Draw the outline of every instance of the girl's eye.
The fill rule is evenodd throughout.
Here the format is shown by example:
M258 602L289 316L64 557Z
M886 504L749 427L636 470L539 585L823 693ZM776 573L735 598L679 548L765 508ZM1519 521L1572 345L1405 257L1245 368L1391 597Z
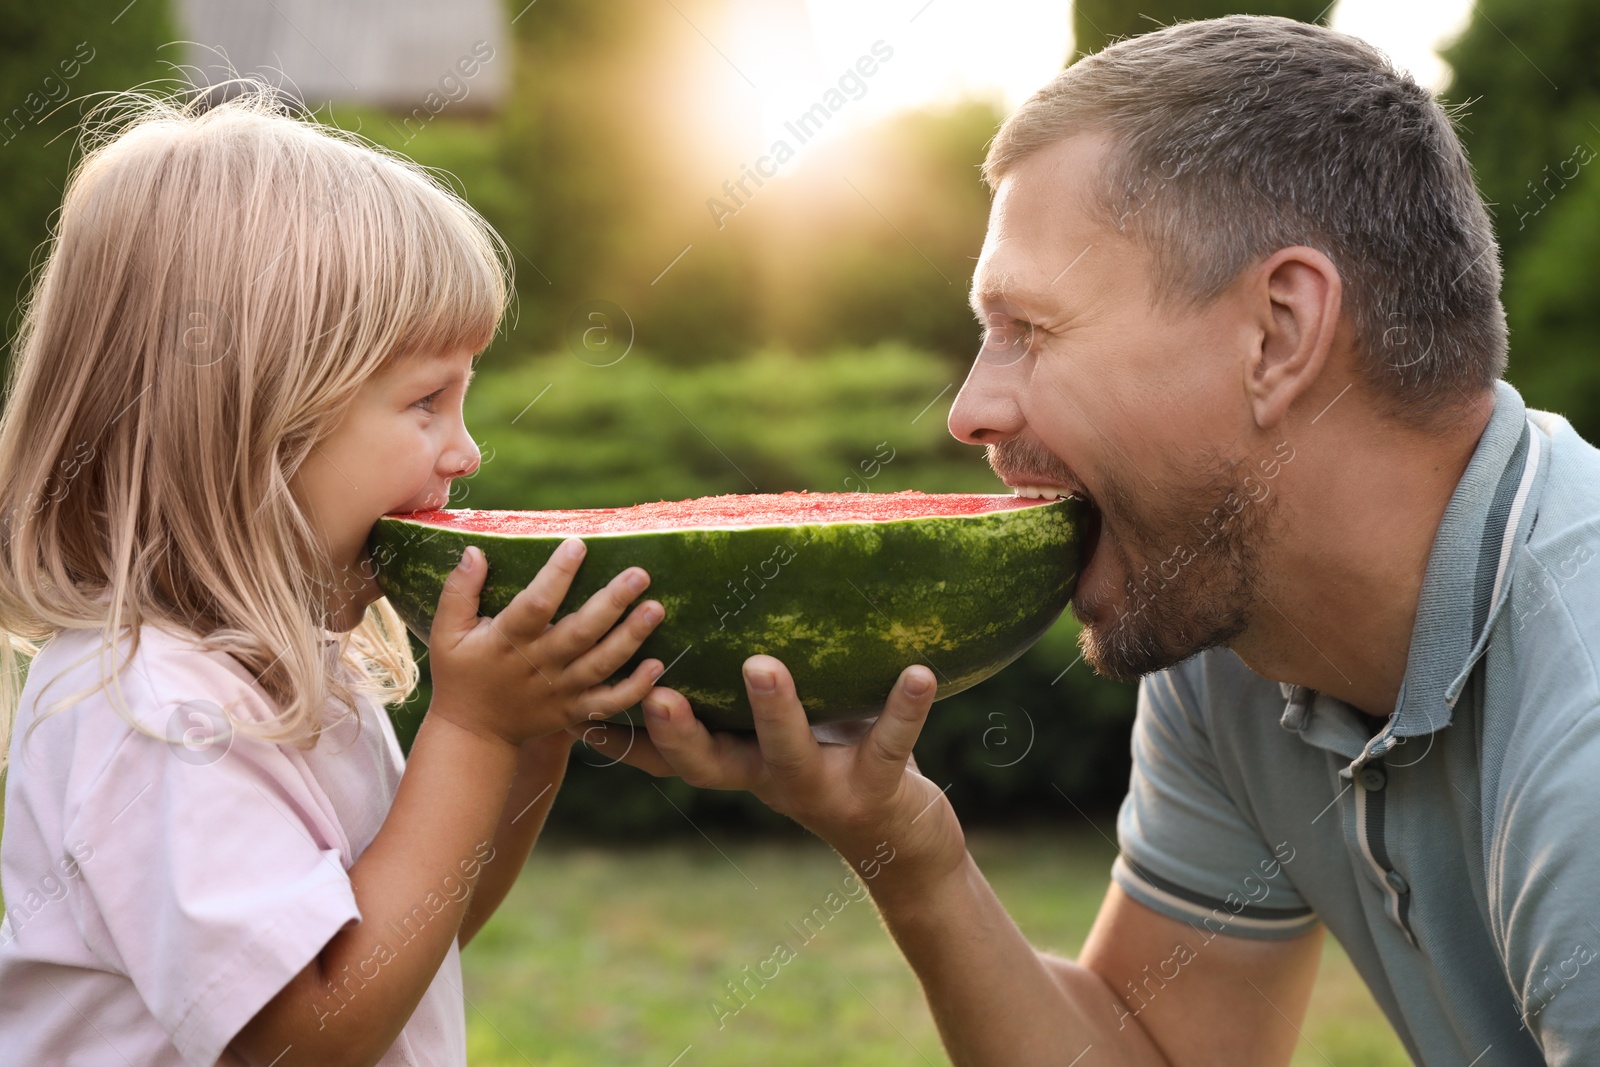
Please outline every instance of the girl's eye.
M417 406L430 413L434 412L434 406L436 402L446 390L441 388L415 402L413 406Z

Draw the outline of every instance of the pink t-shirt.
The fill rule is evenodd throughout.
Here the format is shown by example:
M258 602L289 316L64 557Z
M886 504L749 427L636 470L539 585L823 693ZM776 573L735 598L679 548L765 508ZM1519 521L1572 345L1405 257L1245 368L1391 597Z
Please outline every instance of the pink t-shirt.
M375 836L393 799L405 762L386 712L372 700L361 699L361 727L348 715L310 750L259 741L225 726L222 706L237 720L263 721L274 713L270 699L238 661L147 625L134 662L119 675L127 709L171 744L132 730L118 711L111 686L45 718L25 746L22 739L38 711L99 682L104 643L96 630L67 630L48 642L31 664L13 730L0 867L6 914L0 926L0 1065L112 1064L121 1066L243 1064L226 1047L241 1028L348 923L361 921L347 871ZM465 1065L465 1019L458 945L454 943L410 1020L381 1064ZM317 1012L324 1025L338 1025L341 1006L362 994L360 975L340 980L342 993ZM416 932L393 930L396 947Z

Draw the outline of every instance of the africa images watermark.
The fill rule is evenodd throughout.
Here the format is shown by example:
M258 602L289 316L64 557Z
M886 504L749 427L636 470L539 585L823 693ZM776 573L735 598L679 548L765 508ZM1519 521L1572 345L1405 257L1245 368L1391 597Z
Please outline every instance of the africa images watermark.
M799 146L806 144L851 100L860 100L868 90L867 80L895 55L892 47L880 38L871 45L869 53L864 53L838 77L835 85L827 89L817 102L783 125ZM739 178L724 181L721 188L727 199L715 195L707 199L706 206L713 222L722 230L726 218L737 214L754 198L754 191L748 186L752 181L758 189L779 173L779 169L797 155L796 147L783 137L771 144L768 154L759 157L753 165L742 163Z
M1274 882L1284 867L1294 860L1297 852L1287 840L1273 847L1272 858L1260 860L1256 868L1242 878L1236 891L1230 891L1221 905L1213 908L1211 914L1201 921L1205 933L1197 948L1184 941L1175 942L1171 953L1156 964L1154 974L1149 963L1142 970L1143 978L1136 984L1132 978L1125 981L1126 993L1118 993L1123 1004L1112 1002L1110 1006L1118 1021L1120 1029L1125 1029L1128 1019L1138 1017L1167 985L1180 977L1184 967L1198 958L1200 951L1220 934L1226 933L1230 922L1249 905L1259 905L1271 895Z
M753 966L747 965L741 969L739 978L726 980L727 999L711 998L708 1007L720 1030L754 1001L756 995L780 975L782 967L797 958L799 949L808 944L851 903L864 901L868 893L863 880L871 881L895 858L896 850L885 840L875 845L874 856L859 862L860 874L852 870L840 882L841 890L830 890L821 903L800 918L799 922L790 921L786 927L794 936L794 940L776 941L772 953Z
M6 921L0 929L0 947L9 944L28 923L52 905L64 900L82 876L80 866L93 858L94 850L87 842L80 839L71 844L56 862L60 875L50 870L36 884L26 886L22 893L13 893L13 899L8 901L4 915Z
M330 991L322 1000L308 1005L316 1018L319 1029L325 1028L329 1019L339 1014L369 982L377 978L382 966L397 958L399 949L419 936L428 923L447 908L450 902L461 903L471 894L473 882L482 867L495 859L495 850L489 841L476 844L473 855L459 861L460 878L453 872L444 874L438 890L430 890L419 903L397 921L391 919L388 924L389 939L381 940L367 956L355 964L355 973L351 974L351 965L347 964L328 983Z
M728 618L736 616L755 599L757 593L777 577L783 567L794 560L799 553L785 540L779 543L770 555L756 565L756 573L751 574L751 565L746 564L743 569L744 579L738 585L731 579L726 584L737 606L725 610L719 600L712 601L712 608L717 618L719 633L726 629ZM768 575L763 568L770 564L773 568L772 573ZM752 581L757 583L756 590L749 587Z
M486 40L479 40L436 80L436 89L430 89L417 107L397 125L390 119L390 125L397 130L403 129L407 135L401 145L407 144L449 104L462 102L471 94L470 80L477 76L483 66L495 59L495 49Z
M1544 167L1537 186L1532 179L1526 183L1529 195L1512 206L1518 221L1518 231L1525 228L1529 220L1539 215L1558 193L1579 176L1580 169L1596 157L1596 151L1585 143L1576 144L1568 157L1556 165L1556 171L1552 173L1549 163ZM1551 187L1552 182L1557 183L1556 188ZM1566 173L1569 166L1572 173Z
M68 83L78 76L84 66L93 61L98 53L86 40L78 43L72 55L59 61L56 66L60 74L49 74L44 77L37 90L30 92L19 105L0 118L0 145L7 144L14 140L23 129L36 124L48 105L65 100L68 94Z
M1532 989L1522 1007L1522 1017L1524 1026L1544 1011L1561 991L1573 980L1578 977L1582 968L1596 959L1596 952L1583 942L1576 942L1569 955L1555 964L1556 970L1552 975L1550 963L1545 965L1536 979L1537 985Z

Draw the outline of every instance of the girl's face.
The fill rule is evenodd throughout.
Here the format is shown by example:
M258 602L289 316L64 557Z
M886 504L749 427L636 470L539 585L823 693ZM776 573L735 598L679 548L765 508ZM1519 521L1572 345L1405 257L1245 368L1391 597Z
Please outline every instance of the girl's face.
M336 586L328 602L327 628L338 631L350 630L361 621L365 606L382 597L364 547L375 521L383 515L446 506L452 479L474 472L481 456L464 423L461 405L474 368L471 350L464 350L403 360L376 374L364 384L333 433L318 443L296 475L296 486L309 520L322 538L336 571Z

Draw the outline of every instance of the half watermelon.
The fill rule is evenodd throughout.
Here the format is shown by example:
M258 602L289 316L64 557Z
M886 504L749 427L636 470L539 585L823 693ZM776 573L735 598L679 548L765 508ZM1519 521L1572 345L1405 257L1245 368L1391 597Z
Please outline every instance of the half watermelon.
M433 510L385 517L377 522L368 545L380 586L412 632L425 643L444 581L470 543L481 547L489 564L479 612L495 615L525 586L566 536L583 537L588 552L559 613L571 611L628 565L641 565L652 577L647 595L664 604L666 617L625 670L651 656L668 665L660 683L681 691L709 727L747 730L753 725L740 668L750 654L769 653L787 664L812 723L876 715L903 667L919 661L934 670L941 698L961 691L996 673L1035 642L1066 607L1075 585L1085 513L1079 500L1039 501L1005 494L803 493L732 495L613 509L550 511Z

